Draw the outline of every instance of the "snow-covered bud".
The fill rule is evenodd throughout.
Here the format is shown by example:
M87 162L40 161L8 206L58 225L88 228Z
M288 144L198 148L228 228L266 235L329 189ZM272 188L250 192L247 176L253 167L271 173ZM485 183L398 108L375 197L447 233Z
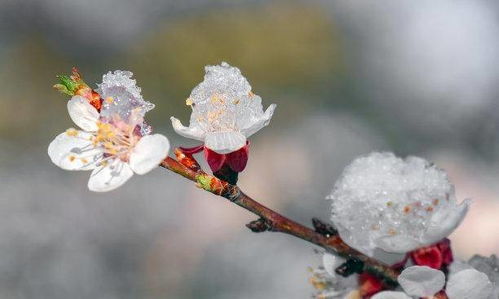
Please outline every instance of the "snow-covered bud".
M460 224L468 209L468 201L458 205L455 198L454 189L450 183L445 172L422 158L409 157L405 160L397 157L391 153L373 153L367 156L358 158L347 167L336 184L332 193L328 198L332 201L332 221L338 229L340 235L347 244L371 256L377 247L389 252L404 253L438 242L449 235Z
M179 120L173 117L171 119L173 127L177 133L185 137L202 141L208 149L219 154L226 154L234 152L246 146L248 138L269 123L275 108L275 104L270 105L264 113L261 98L253 93L249 84L238 68L229 65L224 62L220 65L210 66L205 67L206 74L203 82L194 88L186 103L192 110L189 127L183 126Z

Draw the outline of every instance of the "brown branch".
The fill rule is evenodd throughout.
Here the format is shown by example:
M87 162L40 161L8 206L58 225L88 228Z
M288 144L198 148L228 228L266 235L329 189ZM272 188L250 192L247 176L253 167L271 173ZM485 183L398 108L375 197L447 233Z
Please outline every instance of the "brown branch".
M198 187L214 194L225 198L260 217L258 220L253 221L247 225L251 230L256 232L267 231L273 231L280 232L294 236L319 246L359 265L363 271L373 274L382 279L387 286L393 286L397 285L397 277L399 273L395 270L380 262L361 253L348 245L341 239L332 226L323 223L316 219L314 221L315 231L290 219L289 219L265 206L256 201L241 191L238 186L230 184L204 172L198 167L191 167L197 164L191 154L182 156L181 151L176 150L175 152L180 162L168 157L160 165L196 183Z

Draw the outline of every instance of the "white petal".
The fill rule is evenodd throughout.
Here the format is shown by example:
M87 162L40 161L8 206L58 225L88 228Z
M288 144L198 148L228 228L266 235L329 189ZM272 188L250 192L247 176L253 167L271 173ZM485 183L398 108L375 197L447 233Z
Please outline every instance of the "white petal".
M394 291L385 291L378 293L371 297L371 299L412 299L408 295L402 292Z
M323 258L323 266L327 273L332 276L335 276L335 269L345 261L344 259L338 256L328 253L324 253Z
M99 113L84 97L80 96L73 96L69 102L68 100L67 106L69 114L74 123L82 129L89 132L97 131L97 122L99 118Z
M401 235L395 235L393 236L387 236L381 237L375 240L375 244L380 248L388 252L395 253L405 253L414 249L420 247L420 243L416 240L407 236Z
M88 187L91 191L100 192L104 192L113 190L119 187L124 184L127 180L133 176L133 172L128 164L118 159L112 161L108 161L109 163L104 166L101 166L93 170L88 183Z
M466 200L459 205L450 206L444 209L439 209L432 217L426 231L422 237L421 241L424 245L428 245L437 242L451 234L459 225L465 217L469 207L470 201Z
M176 133L187 138L195 139L196 140L203 141L205 137L206 133L204 131L197 127L187 127L183 126L181 122L177 119L174 117L169 118L171 119L172 125Z
M213 132L207 134L205 142L205 146L210 149L220 154L225 154L236 151L246 145L246 137L238 132Z
M170 148L170 144L167 138L160 134L155 134L151 135L147 135L141 138L134 148L131 154L129 163L132 170L136 173L140 175L144 174L148 172L159 165L161 162L167 155Z
M247 138L249 137L261 129L269 124L274 112L275 108L276 108L276 104L271 104L256 122L251 123L250 125L246 127L241 129L242 134L244 134Z
M486 299L491 297L493 290L493 286L486 274L483 273L474 269L467 269L450 276L449 280L447 283L446 292L449 298L450 299Z
M414 266L404 269L397 279L400 285L408 295L422 297L432 296L438 292L444 287L445 281L445 276L443 272L426 266Z
M95 168L96 161L102 158L102 151L99 149L94 147L90 139L92 136L91 134L73 129L67 129L69 130L58 135L50 144L48 148L48 154L54 164L66 170L89 170Z

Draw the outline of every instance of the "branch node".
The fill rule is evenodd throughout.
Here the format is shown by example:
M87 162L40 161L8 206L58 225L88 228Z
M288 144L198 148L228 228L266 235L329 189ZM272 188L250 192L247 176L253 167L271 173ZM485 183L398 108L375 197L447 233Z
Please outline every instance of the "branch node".
M312 218L312 220L313 226L316 232L322 235L327 237L334 236L338 234L338 232L334 226L330 224L324 222L317 218Z
M261 232L268 231L272 230L272 226L267 220L263 218L259 218L259 219L252 221L245 225L253 232L257 232L255 233Z
M233 185L227 185L225 189L224 194L221 195L226 198L230 201L233 202L235 201L240 197L241 193L240 189L237 186Z
M364 268L364 264L362 261L355 259L348 259L347 261L336 268L335 271L338 274L344 277L347 277L355 273L359 274L363 272Z

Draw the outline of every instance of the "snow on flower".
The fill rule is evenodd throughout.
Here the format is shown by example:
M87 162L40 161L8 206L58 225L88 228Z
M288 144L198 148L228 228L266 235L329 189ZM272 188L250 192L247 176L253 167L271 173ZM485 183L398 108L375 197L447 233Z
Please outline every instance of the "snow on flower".
M124 184L134 173L142 175L157 167L166 156L170 147L168 139L164 136L159 134L150 134L150 127L144 122L143 117L146 112L152 109L153 105L143 100L130 72L117 71L103 76L103 83L99 85L98 92L103 100L103 104L100 112L90 104L88 98L78 95L73 96L67 105L70 117L81 130L71 128L60 134L52 141L48 148L48 153L53 163L66 170L92 170L88 185L90 190L99 192L110 191Z
M449 235L460 224L468 209L468 200L460 204L456 203L453 186L451 185L445 172L422 158L409 157L404 160L390 153L371 153L370 155L358 158L347 167L328 198L332 201L332 221L338 229L339 233L343 240L351 246L371 256L377 247L389 252L404 253L437 242Z
M275 104L270 105L264 113L261 98L251 92L251 86L238 68L233 67L223 61L220 65L206 66L204 81L194 88L186 102L192 109L189 127L184 127L178 119L171 117L173 127L177 133L185 137L203 141L207 148L219 154L227 154L239 150L247 144L247 138L269 124L276 106Z

